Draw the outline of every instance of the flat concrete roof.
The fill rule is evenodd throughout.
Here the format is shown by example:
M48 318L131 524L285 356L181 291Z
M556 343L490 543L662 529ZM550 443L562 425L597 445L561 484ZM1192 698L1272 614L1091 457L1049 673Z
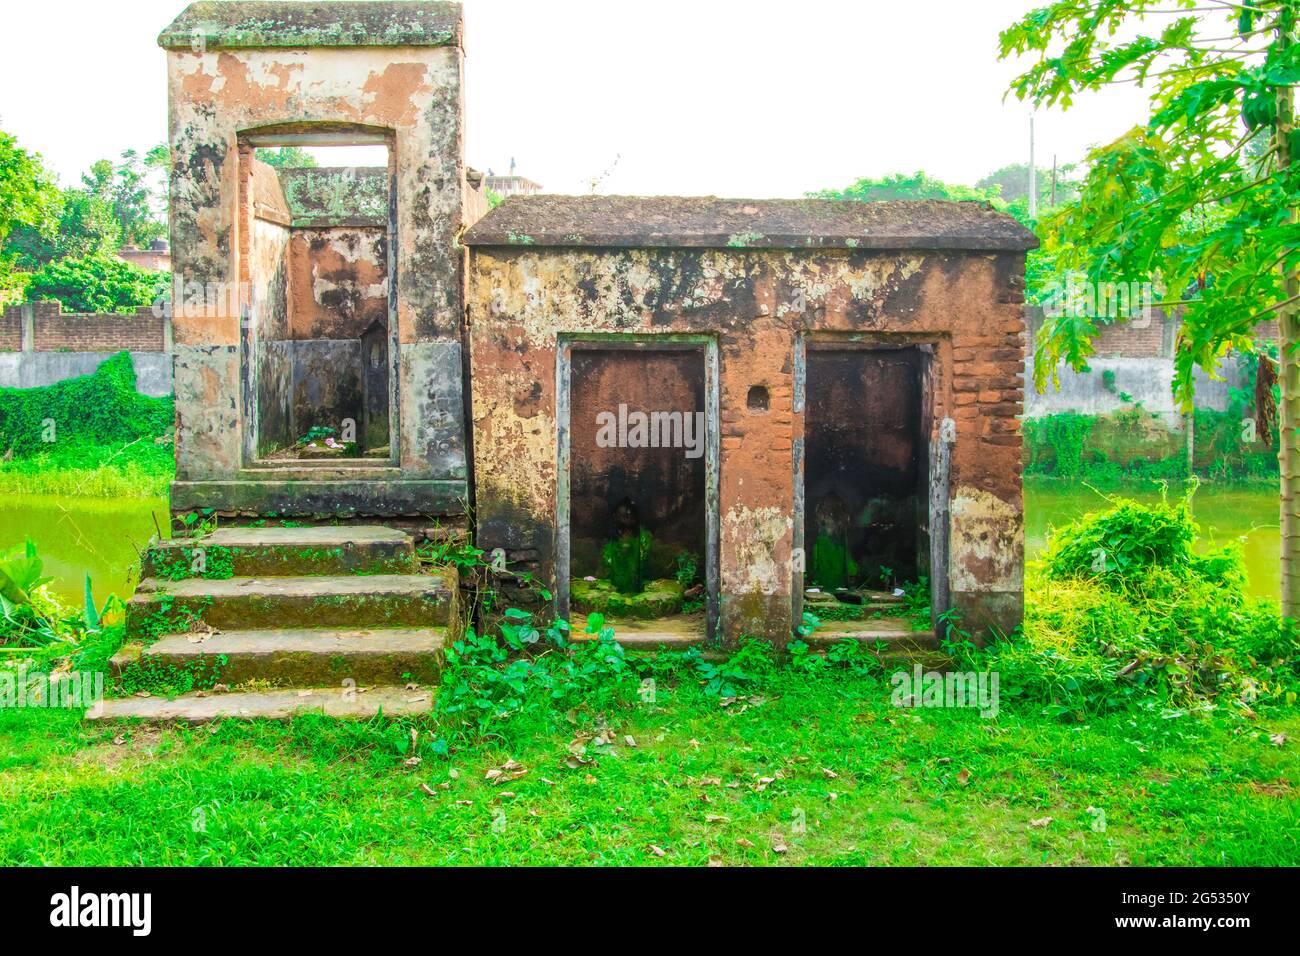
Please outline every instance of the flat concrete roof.
M198 39L204 49L404 46L439 46L462 44L462 14L459 2L412 2L408 0L387 0L380 2L266 2L259 0L227 2L201 1L190 4L158 37L159 46L169 49L193 49Z
M889 250L912 249L984 251L1024 251L1038 247L1038 239L1015 219L980 202L948 202L933 200L869 202L813 199L779 200L724 199L713 197L648 197L531 195L508 198L468 230L462 241L468 246L650 248L666 247Z

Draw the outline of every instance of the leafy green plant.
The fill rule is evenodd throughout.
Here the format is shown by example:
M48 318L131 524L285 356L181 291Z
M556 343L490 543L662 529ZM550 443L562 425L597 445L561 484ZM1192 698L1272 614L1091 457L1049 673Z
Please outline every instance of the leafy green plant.
M709 697L728 698L740 697L750 692L766 678L771 676L776 667L775 655L771 643L760 639L742 638L737 651L724 661L717 662L701 659L697 662L696 669L704 693Z
M696 583L698 576L699 557L693 552L685 551L678 554L676 561L675 579L685 588L689 588Z
M449 648L438 701L439 712L473 735L480 736L523 715L546 719L573 706L598 706L630 688L635 675L613 633L600 614L590 614L584 631L592 640L572 642L570 623L559 619L540 629L531 613L515 608L506 609L499 635L479 633L472 628Z
M79 611L66 607L44 587L52 579L43 575L43 563L33 542L29 540L0 560L0 643L20 647L50 649L60 645L74 646L89 637L98 636L106 630L105 615L123 605L111 594L100 607L94 601L90 576L86 575L83 606Z

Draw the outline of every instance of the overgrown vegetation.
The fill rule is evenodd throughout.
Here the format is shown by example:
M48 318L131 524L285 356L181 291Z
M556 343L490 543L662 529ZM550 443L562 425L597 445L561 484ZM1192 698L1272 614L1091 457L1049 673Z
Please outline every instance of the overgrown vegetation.
M1090 415L1068 412L1022 420L1026 475L1085 480L1091 484L1110 485L1146 479L1179 480L1189 477L1185 435L1170 430L1159 417L1136 405L1106 415ZM1235 403L1228 410L1196 409L1193 424L1194 476L1223 481L1241 482L1278 481L1277 432L1274 427L1271 442L1243 433L1254 424L1246 409Z
M0 462L0 491L94 495L156 495L164 492L174 470L172 444L169 435L173 420L173 399L139 394L130 355L124 351L105 361L94 373L38 388L0 390L0 444L5 459Z
M956 621L946 621L949 649L961 667L999 671L1004 695L1044 706L1046 713L1080 719L1102 712L1134 707L1173 717L1209 708L1245 715L1262 700L1293 705L1300 690L1300 636L1294 621L1281 618L1274 603L1246 596L1246 577L1239 544L1200 553L1196 550L1197 528L1189 508L1194 485L1183 498L1149 507L1117 497L1108 510L1083 517L1054 533L1043 561L1027 577L1024 631L979 651Z
M1 858L8 862L534 862L543 843L551 860L578 862L887 862L1259 863L1293 861L1300 839L1288 738L1299 731L1300 639L1270 604L1244 597L1240 555L1230 548L1200 554L1186 498L1147 508L1121 499L1057 532L1043 565L1030 574L1025 631L978 650L952 613L942 619L956 668L1000 674L1002 706L995 716L953 707L900 709L891 703L889 675L899 667L851 641L817 654L797 638L783 657L764 642L745 641L734 652L626 653L599 614L572 628L516 608L451 647L435 712L424 718L339 722L309 716L283 724L226 722L206 728L84 727L70 713L0 710L0 728L16 745L0 763ZM21 655L48 667L102 668L121 638L120 625L88 630L83 619L60 644L26 644ZM213 684L221 662L213 670L123 677L118 692L176 693ZM467 575L491 566L491 556L459 542L426 547L423 557L458 564ZM90 811L104 802L148 805L155 829L127 825L131 810L105 818ZM64 800L33 800L58 777ZM190 827L195 806L205 808L206 830ZM277 807L316 805L310 819ZM154 831L174 825L179 840L158 840ZM809 614L799 631L805 637L821 623Z

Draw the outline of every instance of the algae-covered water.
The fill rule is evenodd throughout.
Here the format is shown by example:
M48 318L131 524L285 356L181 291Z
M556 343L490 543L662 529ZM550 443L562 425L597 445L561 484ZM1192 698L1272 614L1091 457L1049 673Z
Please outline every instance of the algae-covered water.
M111 499L48 495L13 495L0 498L0 551L7 553L29 539L34 541L44 565L44 574L53 578L50 588L77 607L82 606L86 573L90 573L93 592L100 605L111 592L125 599L135 587L134 569L140 553L155 534L155 521L164 534L168 533L168 505L165 498L131 498Z

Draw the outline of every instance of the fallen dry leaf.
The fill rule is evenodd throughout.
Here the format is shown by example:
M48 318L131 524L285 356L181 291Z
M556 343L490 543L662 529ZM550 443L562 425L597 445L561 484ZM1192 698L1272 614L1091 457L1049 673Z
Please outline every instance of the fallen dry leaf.
M494 786L504 782L516 780L527 774L527 769L521 764L513 759L509 759L501 767L490 768L485 774L485 779L492 781Z
M756 845L747 838L742 837L737 839L736 844L744 848L752 848Z
M1053 818L1049 816L1030 820L1028 825L1032 828L1042 828L1046 827L1053 822Z
M426 783L421 782L419 787L423 792L430 796L437 796L436 792Z
M647 847L648 852L657 857L663 857L666 855L666 851L662 848L652 844Z
M1288 738L1286 734L1280 731L1279 733L1271 734L1269 739L1272 744L1279 747L1284 746Z
M969 769L963 768L956 777L958 784L964 787L968 785L971 778L971 774Z
M821 770L823 775L828 779L838 779L839 774L829 768L823 767Z

